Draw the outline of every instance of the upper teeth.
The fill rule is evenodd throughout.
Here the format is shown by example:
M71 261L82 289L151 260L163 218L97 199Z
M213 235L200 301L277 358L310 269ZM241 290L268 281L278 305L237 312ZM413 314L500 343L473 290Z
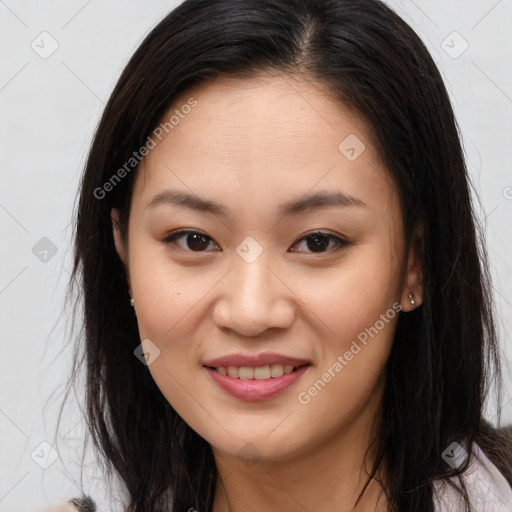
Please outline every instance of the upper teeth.
M263 380L273 377L280 377L284 374L292 373L294 366L290 365L274 364L258 367L238 367L236 366L220 367L214 369L223 375L227 375L233 378L238 378L246 380L250 379Z

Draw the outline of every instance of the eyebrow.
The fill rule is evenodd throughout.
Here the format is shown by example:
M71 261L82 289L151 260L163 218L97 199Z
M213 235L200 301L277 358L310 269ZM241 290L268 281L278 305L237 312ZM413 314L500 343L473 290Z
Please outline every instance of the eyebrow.
M362 207L368 206L362 200L339 191L326 190L303 196L298 199L294 199L280 205L278 212L278 216L283 216L297 214L314 209L329 206L347 207L351 206ZM172 205L183 206L191 209L224 216L229 217L229 211L224 205L195 195L180 191L166 190L153 197L146 207L151 209L161 205Z

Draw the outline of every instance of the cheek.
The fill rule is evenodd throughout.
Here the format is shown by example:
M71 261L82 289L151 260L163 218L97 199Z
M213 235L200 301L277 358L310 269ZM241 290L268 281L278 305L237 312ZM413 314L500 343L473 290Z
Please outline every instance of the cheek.
M158 246L153 247L149 244L137 243L134 236L134 246L130 254L130 277L141 341L149 338L159 350L157 358L149 366L149 370L157 385L179 413L190 409L190 393L197 396L198 392L193 372L200 369L201 346L197 339L207 339L211 331L202 333L209 294L218 280L216 273L204 270L197 266L179 266L173 263Z
M166 257L164 251L158 246L151 247L137 246L134 240L134 247L130 255L130 277L139 327L142 336L164 341L166 337L172 337L175 330L180 327L187 315L191 314L204 296L215 284L215 277L197 267L188 267L171 264L170 258Z
M326 274L320 275L316 281L309 281L298 294L312 311L316 313L324 326L323 331L328 333L328 339L334 340L337 349L357 337L359 333L372 326L389 310L389 314L394 316L395 310L391 307L400 298L399 273L396 259L390 259L388 248L382 244L374 243L359 247L351 254L347 253L347 258L336 268Z
M390 259L388 248L373 244L360 248L356 258L349 258L327 279L323 278L316 288L319 293L310 295L310 306L320 319L316 324L323 327L317 334L319 361L314 373L302 386L298 401L311 415L322 414L333 429L342 416L355 414L372 397L389 355L400 310L398 287L398 270L395 259ZM331 410L326 417L325 410Z
M370 295L371 301L365 300L357 292L353 298L342 297L326 311L326 321L334 332L317 342L323 341L321 359L308 379L304 380L296 396L298 404L298 417L303 417L308 422L299 426L303 430L304 436L314 438L321 430L323 439L335 434L341 425L350 423L360 416L369 403L377 404L380 400L384 382L384 370L392 347L396 325L400 312L400 304L386 299L385 295ZM314 418L322 418L320 425Z
M141 340L149 339L158 349L158 355L148 367L153 379L167 400L182 417L189 418L192 398L200 394L195 381L195 373L199 368L199 358L198 347L194 341L197 337L198 321L197 316L201 314L201 300L214 284L211 276L202 276L197 271L194 277L191 269L171 267L168 260L157 253L147 250L134 250L130 257L130 275L140 336ZM201 411L194 413L200 416Z

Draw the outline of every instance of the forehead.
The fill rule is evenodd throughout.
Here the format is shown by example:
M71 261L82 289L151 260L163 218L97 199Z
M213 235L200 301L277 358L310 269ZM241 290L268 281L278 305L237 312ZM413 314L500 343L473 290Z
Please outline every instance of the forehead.
M196 153L202 144L210 142L225 142L217 147L218 152L224 149L232 154L238 151L248 154L258 146L264 147L270 159L292 147L298 156L308 156L314 148L319 152L327 149L338 158L338 144L352 133L369 144L369 134L366 126L359 116L333 97L322 84L298 79L283 75L263 75L247 79L240 79L228 77L220 77L210 82L203 83L184 92L175 100L162 121L169 119L169 114L178 113L192 97L198 104L186 115L174 120L179 122L170 130L167 139L186 144L186 149Z
M149 201L154 194L173 184L203 196L220 195L229 199L230 192L247 196L248 200L259 199L260 203L271 202L272 197L282 202L316 187L341 189L345 194L364 196L359 198L367 203L371 195L384 201L383 191L391 202L393 192L388 175L370 138L369 130L360 117L330 95L326 88L315 82L307 82L282 75L274 76L262 75L250 80L223 77L192 87L177 97L162 119L163 133L160 140L155 139L156 145L144 159L141 172L137 176L134 194Z

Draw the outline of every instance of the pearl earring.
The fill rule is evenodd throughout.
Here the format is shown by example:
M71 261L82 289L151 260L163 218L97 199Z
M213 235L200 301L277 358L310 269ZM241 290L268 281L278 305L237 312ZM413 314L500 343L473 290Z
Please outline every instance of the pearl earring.
M416 303L415 302L414 298L412 293L409 294L411 308L414 308Z
M132 298L130 298L130 306L133 307L134 307L134 299Z

